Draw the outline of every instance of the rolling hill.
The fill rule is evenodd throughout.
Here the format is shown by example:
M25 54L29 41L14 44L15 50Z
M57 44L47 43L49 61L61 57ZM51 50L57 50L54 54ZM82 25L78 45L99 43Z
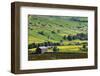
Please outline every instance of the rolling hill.
M44 15L46 16L42 15L28 15L28 44L35 43L41 43L47 41L54 42L58 42L62 40L64 36L73 35L77 35L75 34L82 33L87 34L88 28L88 18L86 17L82 17L66 16L48 16Z

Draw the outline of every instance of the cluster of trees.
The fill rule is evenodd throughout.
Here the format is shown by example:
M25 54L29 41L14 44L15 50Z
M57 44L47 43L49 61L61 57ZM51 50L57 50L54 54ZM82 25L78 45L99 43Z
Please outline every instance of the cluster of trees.
M79 49L82 51L88 51L87 45L85 44Z
M65 40L69 40L70 41L78 39L81 40L87 40L88 38L87 34L81 33L79 33L75 35L67 35L69 36L64 35L63 39Z
M33 43L28 45L28 49L36 48L42 46L60 46L60 43L47 42L43 42L45 43Z

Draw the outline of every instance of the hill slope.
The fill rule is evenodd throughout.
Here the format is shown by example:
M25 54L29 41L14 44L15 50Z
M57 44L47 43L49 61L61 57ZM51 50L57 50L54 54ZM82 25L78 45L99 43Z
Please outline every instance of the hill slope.
M79 17L63 16L51 16L35 15L29 15L28 18L28 38L29 44L34 42L37 43L48 41L54 42L58 42L63 39L64 36L67 35L65 36L71 35L75 35L79 33L82 33L87 34L88 26L87 27L88 23L88 20L87 22L88 18L86 17Z

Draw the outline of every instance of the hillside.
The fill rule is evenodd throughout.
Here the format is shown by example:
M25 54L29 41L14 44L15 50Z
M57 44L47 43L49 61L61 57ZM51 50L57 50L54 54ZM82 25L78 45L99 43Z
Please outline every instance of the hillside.
M34 43L40 43L48 41L53 42L58 42L64 39L62 38L65 36L71 35L75 35L81 33L87 34L88 26L88 21L87 17L79 17L63 16L51 16L35 15L28 15L28 40L29 44Z

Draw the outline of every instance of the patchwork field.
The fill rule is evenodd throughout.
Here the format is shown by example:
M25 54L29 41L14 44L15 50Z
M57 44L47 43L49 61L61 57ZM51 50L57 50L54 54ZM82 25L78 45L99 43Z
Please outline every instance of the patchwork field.
M88 32L87 34L88 28L88 18L86 17L82 17L60 16L51 16L35 15L29 15L28 18L28 59L31 60L45 60L62 59L68 59L83 58L87 58L88 56L88 42L87 44L88 38ZM44 47L45 47L46 52L42 53L41 52L42 50L43 52L43 48L41 50L40 48L40 47ZM40 53L37 49L37 48L40 49L40 51Z

